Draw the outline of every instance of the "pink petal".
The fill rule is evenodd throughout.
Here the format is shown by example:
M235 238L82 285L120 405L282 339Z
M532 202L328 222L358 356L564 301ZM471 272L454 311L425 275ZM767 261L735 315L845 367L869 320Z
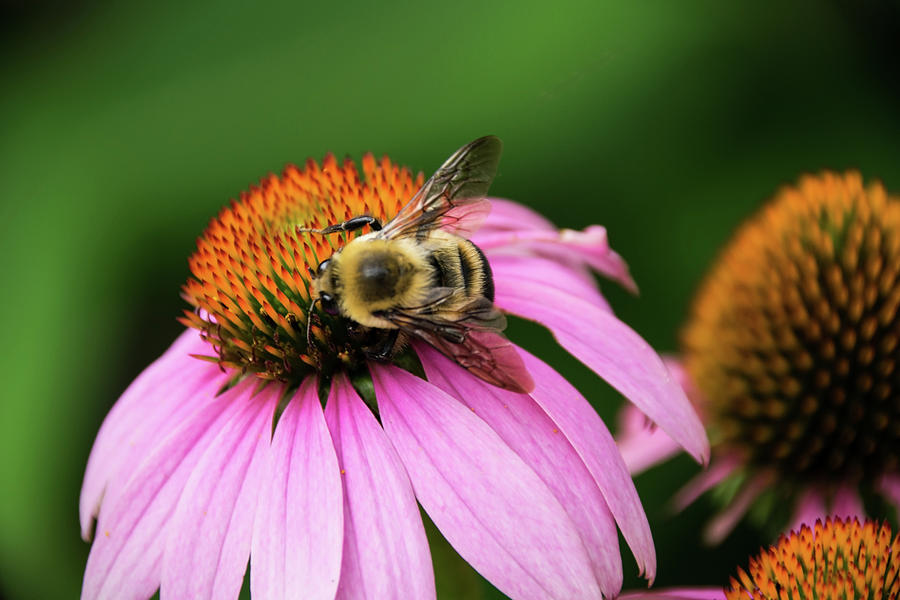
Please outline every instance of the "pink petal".
M594 225L581 232L567 229L560 230L542 215L520 204L507 200L491 198L492 210L482 226L470 239L487 252L490 258L499 253L516 253L533 256L538 255L572 266L586 263L599 272L619 282L632 291L637 289L628 272L627 266L618 254L611 250L605 228Z
M855 518L862 522L866 520L866 513L860 496L854 487L847 485L842 485L837 490L832 500L830 514L844 520L851 520Z
M325 412L325 417L333 439L342 475L344 494L344 544L338 598L389 598L401 591L408 598L434 598L436 594L430 553L418 506L408 477L400 459L373 415L343 375L337 375L334 380Z
M556 228L550 221L535 211L521 204L508 200L490 197L491 209L480 230L475 234L490 233L494 230L511 230L542 229L555 230Z
M208 352L210 348L194 330L186 330L162 356L144 370L127 389L113 407L100 428L87 464L79 505L82 536L86 541L90 541L93 522L110 485L121 487L127 480L135 463L148 454L150 449L178 422L202 403L209 401L226 379L217 366L189 357L191 353Z
M811 487L803 491L795 506L794 514L791 521L790 530L799 532L803 523L812 528L817 519L824 519L827 515L824 498L820 491Z
M686 370L681 360L677 356L669 355L662 355L663 362L675 381L684 391L695 407L700 403L699 392L693 382Z
M655 551L647 519L630 475L610 433L596 412L574 387L550 367L524 350L519 349L525 364L534 377L536 384L532 397L566 437L579 455L597 484L626 541L634 554L640 573L651 581L655 578L656 564Z
M374 363L370 367L384 428L404 463L420 502L451 545L479 572L505 594L517 598L562 598L599 597L600 593L586 550L571 519L540 478L473 412L434 386L398 368Z
M133 474L134 466L140 464L169 433L178 428L197 411L214 400L229 377L216 368L212 371L207 364L198 366L195 359L187 359L183 364L183 374L169 385L160 387L146 394L140 405L131 408L129 418L111 430L119 434L117 445L102 449L112 455L101 463L111 469L97 503L101 503L98 516L102 522L105 506L114 504ZM152 403L157 400L158 404L154 407ZM93 481L101 481L97 476Z
M245 410L251 387L243 383L203 405L168 436L162 440L140 464L131 465L133 475L119 494L107 500L97 526L97 537L92 546L86 569L82 592L82 598L108 598L149 597L159 587L162 555L170 528L170 520L187 481L195 466L218 432Z
M659 357L647 343L629 327L609 313L588 302L549 286L527 281L513 282L497 282L495 303L503 309L541 323L550 329L560 344L623 394L699 461L705 463L709 455L709 445L703 426L683 390L677 385Z
M495 253L508 252L525 253L550 259L560 263L574 266L585 264L609 278L620 283L632 292L637 292L637 286L629 273L627 265L621 257L610 248L606 231L602 226L594 225L582 231L564 229L559 231L537 230L524 230L483 232L472 239L492 259Z
M666 588L647 591L630 592L620 595L618 600L725 600L725 594L722 587L698 587L696 588Z
M717 545L722 542L746 513L758 496L771 484L772 476L767 472L762 472L752 478L745 484L726 508L712 519L705 528L703 535L704 542L710 545Z
M583 269L573 268L548 259L525 256L494 254L489 257L496 287L514 286L523 281L530 281L542 286L552 280L554 287L592 303L611 313L611 307L600 292L592 275Z
M161 594L162 598L236 598L240 592L250 552L253 521L261 480L261 465L268 451L274 410L283 391L281 386L270 385L246 404L246 408L220 430L198 462L186 484L169 526L171 533L168 539L163 560Z
M530 396L506 391L468 376L465 370L425 344L417 344L416 349L430 382L461 401L490 426L538 475L550 489L577 526L588 552L604 596L610 598L618 594L622 583L622 565L618 547L618 537L614 521L601 492L583 462L567 439Z
M717 458L706 471L698 474L682 487L673 499L672 504L674 510L680 512L695 501L701 495L715 486L736 471L742 462L738 456L733 454Z
M641 430L618 436L617 442L620 452L629 471L633 475L639 474L649 468L667 460L679 453L681 449L664 431L654 426L648 426ZM636 414L640 411L629 405L625 409L632 409Z
M638 436L643 436L648 430L656 428L654 423L647 418L648 417L632 405L627 404L622 407L617 416L617 437Z
M253 597L271 599L294 598L333 598L336 592L341 568L341 555L343 535L343 500L338 462L318 397L315 378L310 377L305 380L280 417L264 469L251 546L251 593Z

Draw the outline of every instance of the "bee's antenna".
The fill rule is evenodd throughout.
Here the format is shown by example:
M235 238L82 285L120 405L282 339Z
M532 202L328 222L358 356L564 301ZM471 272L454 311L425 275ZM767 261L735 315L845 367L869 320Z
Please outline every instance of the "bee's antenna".
M313 313L314 308L316 303L320 301L320 297L316 297L310 305L307 315L307 324L306 333L307 347L307 351L310 351L311 345L311 324Z
M300 233L307 232L325 235L343 232L350 232L358 230L368 225L374 231L379 231L383 228L381 222L377 219L368 215L362 215L347 220L340 223L334 224L321 229L302 227L296 227L295 232Z

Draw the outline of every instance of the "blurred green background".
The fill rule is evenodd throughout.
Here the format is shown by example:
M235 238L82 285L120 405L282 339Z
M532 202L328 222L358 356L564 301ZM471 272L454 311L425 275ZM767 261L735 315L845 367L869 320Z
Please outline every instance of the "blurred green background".
M0 413L0 585L5 598L75 597L89 547L78 538L77 497L90 445L103 417L125 386L179 334L180 291L195 238L222 205L263 175L328 151L357 158L368 149L430 173L454 148L489 132L504 138L506 151L492 192L533 206L566 227L603 223L642 288L638 298L606 285L617 313L661 351L676 351L678 330L695 285L734 227L780 186L811 170L856 168L900 193L900 131L897 5L850 2L774 3L764 8L753 2L448 2L436 4L361 1L267 4L196 2L23 2L2 4L0 80L0 254L2 261L3 398ZM664 502L698 467L683 457L636 480L653 527L659 558L658 585L720 584L765 541L745 526L717 551L701 547L698 532L712 505L703 500L676 519L666 513ZM438 581L443 597L498 595L447 550L437 546ZM611 425L620 399L579 363L556 350L542 353L585 392ZM516 322L511 336L538 350L550 337L537 327ZM626 588L642 586L630 557L626 559Z

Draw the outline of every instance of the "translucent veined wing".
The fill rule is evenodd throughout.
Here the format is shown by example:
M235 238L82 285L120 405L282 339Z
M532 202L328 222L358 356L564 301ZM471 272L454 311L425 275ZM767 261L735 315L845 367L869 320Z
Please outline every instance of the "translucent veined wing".
M417 235L421 240L433 229L440 229L466 237L479 227L490 210L490 204L484 198L496 173L502 149L502 142L496 136L487 136L478 139L459 149L443 164L400 211L377 235L386 238L397 238Z
M419 337L484 381L505 389L519 393L530 393L534 388L534 381L512 343L501 332L473 330L468 332L466 339L462 344L455 344L439 336L429 333Z
M502 333L507 321L501 312L486 298L478 298L460 309L440 311L440 303L435 308L437 312L419 312L407 310L386 311L378 315L393 323L404 332L423 340L484 381L514 392L527 393L533 390L534 382L514 346Z
M467 203L456 206L441 217L438 227L443 230L461 237L468 238L481 227L491 210L492 206L488 200L482 198L478 200L472 199Z

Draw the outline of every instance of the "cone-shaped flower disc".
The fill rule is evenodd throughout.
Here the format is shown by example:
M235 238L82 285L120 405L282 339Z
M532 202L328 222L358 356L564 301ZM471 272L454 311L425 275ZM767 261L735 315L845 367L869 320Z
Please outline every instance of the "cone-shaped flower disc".
M777 542L750 559L748 569L737 567L737 573L724 588L680 588L630 592L619 597L625 600L884 600L897 598L900 588L900 537L892 535L889 525L868 521L862 524L856 519L819 519L811 526L804 524L796 530L780 536Z
M760 600L835 600L842 599L869 600L894 599L900 592L900 539L892 534L889 526L868 521L862 524L857 520L827 519L824 523L817 521L812 529L805 524L798 530L782 536L777 543L750 560L748 571L738 568L738 576L732 579L725 591L727 600L744 600L750 598Z
M827 514L856 516L864 513L858 490L878 490L894 501L900 500L900 363L900 199L888 195L880 183L864 184L858 173L802 178L797 187L785 189L737 232L699 289L684 334L683 381L704 416L715 446L713 467L685 489L678 502L682 505L722 481L737 492L706 534L712 542L722 538L764 491L772 508L795 506L793 523L810 522ZM675 450L659 433L652 444L642 443L639 436L623 444L634 466L645 466ZM786 524L776 519L758 503L764 522Z

